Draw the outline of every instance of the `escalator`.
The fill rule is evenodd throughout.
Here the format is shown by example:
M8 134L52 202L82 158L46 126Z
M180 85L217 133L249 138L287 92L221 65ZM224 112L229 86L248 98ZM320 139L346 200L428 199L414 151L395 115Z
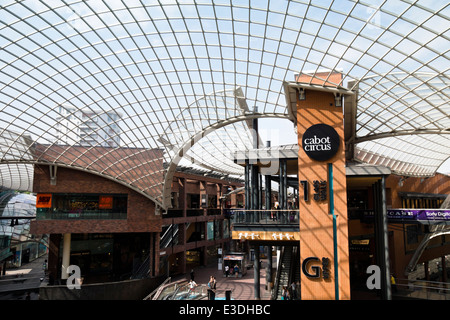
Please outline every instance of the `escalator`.
M173 246L177 245L178 241L179 225L177 224L172 224L167 226L163 227L163 231L161 232L160 239L160 250ZM139 267L131 274L131 279L142 279L148 277L150 272L150 255L148 254L143 259ZM186 228L188 231L190 224L186 224Z
M179 225L177 224L172 224L165 227L163 227L163 231L161 232L160 245L160 249L168 248L168 247L177 245L178 243ZM187 242L189 242L192 235L195 231L195 228L193 228L194 224L188 223L186 225L186 236Z
M170 246L176 245L178 238L179 225L177 224L172 224L168 226L167 226L165 230L164 229L160 238L160 249L162 249L166 248Z
M185 280L179 280L174 282L170 282L170 278L167 278L165 282L152 293L143 300L199 300L206 299L208 289L206 285L199 285L193 289L189 289L189 283Z
M280 255L280 257L276 275L276 279L275 284L272 295L272 300L281 300L282 296L283 286L289 288L290 284L294 281L298 283L300 282L300 273L299 252L298 247L292 246L283 246Z

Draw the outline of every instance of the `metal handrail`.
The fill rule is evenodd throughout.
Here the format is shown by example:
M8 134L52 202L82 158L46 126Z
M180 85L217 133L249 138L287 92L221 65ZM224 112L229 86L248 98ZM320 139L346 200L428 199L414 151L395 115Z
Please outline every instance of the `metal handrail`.
M263 209L242 209L228 209L227 214L233 219L233 223L239 223L262 224L293 224L295 225L299 223L299 209L273 209L269 210Z
M185 285L178 287L175 291L171 296L170 300L176 300L177 297L181 297L182 293L184 296L184 298L188 298L185 300L192 300L194 299L189 299L190 296L195 297L195 299L201 299L206 296L207 289L208 289L207 285L202 284L198 285L191 290L190 291L189 284L185 284ZM182 291L186 291L185 296ZM186 299L182 299L180 300L184 300Z
M404 295L406 294L407 296L422 299L434 299L438 298L441 299L450 300L450 283L446 282L441 282L422 280L396 279L396 289Z
M281 249L280 255L277 267L277 272L276 274L274 286L273 285L271 296L271 300L276 300L278 297L278 290L281 273L281 268L284 255L285 248L284 245Z
M161 285L160 285L154 290L143 299L144 300L151 300L151 298L155 296L157 292L162 290L162 289L167 283L171 281L171 277L167 277L163 282Z

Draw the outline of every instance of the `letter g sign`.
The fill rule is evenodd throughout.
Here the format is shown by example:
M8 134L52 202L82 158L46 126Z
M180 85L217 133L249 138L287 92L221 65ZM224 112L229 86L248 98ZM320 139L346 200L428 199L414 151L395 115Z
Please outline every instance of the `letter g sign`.
M319 278L321 269L320 266L311 266L309 269L309 264L312 262L319 262L320 264L321 260L319 258L315 257L308 257L303 260L302 269L302 271L307 277L312 278Z

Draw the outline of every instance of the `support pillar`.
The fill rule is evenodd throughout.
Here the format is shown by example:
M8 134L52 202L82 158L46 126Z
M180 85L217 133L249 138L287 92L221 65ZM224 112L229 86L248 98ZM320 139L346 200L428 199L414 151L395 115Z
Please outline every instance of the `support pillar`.
M180 189L179 195L180 199L179 204L180 207L183 211L183 217L186 217L187 215L187 179L185 178L179 178L180 185L182 186Z
M247 211L250 207L250 168L249 161L247 160L245 160L245 201L245 208Z
M287 192L287 161L284 159L280 159L279 164L279 199L280 209L284 211L279 212L279 216L278 219L281 219L282 223L286 223L287 221L287 214L284 210L288 209Z
M254 248L254 284L255 300L260 300L260 265L259 261L260 257L260 252L259 245L255 245Z
M149 271L150 277L155 277L159 275L159 269L160 261L159 250L156 249L159 248L160 236L160 234L156 232L152 232L151 234L150 232L150 247L149 258L150 256Z
M271 288L272 287L268 284L271 284L273 280L272 277L272 246L270 245L268 246L267 247L267 259L266 282L268 285L267 289L270 290Z
M385 177L383 176L379 182L375 183L374 193L375 191L375 225L376 245L377 263L381 271L381 300L391 300L392 298L391 292L390 273L389 254L387 220L386 200L385 185Z
M447 281L446 263L446 261L445 256L442 256L441 258L442 274L442 282L446 283Z
M251 198L252 198L250 207L252 208L250 209L258 210L260 206L259 201L259 169L257 165L252 164L251 167ZM258 216L259 212L260 211L254 211L252 215L252 222L259 222Z
M263 178L262 174L258 173L258 188L259 186L258 193L258 209L262 209L263 205L262 198L263 200Z
M61 279L66 280L67 280L69 276L67 272L67 270L70 264L70 257L71 239L71 235L70 233L66 233L63 237L63 243L62 262Z
M299 151L298 156L298 176L299 184L307 185L310 192L310 197L300 197L299 201L300 241L300 261L302 265L301 280L301 300L350 300L350 285L347 206L347 190L345 169L344 126L342 116L343 112L342 107L336 106L334 92L328 90L320 91L308 86L317 79L305 74L300 74L297 78L298 83L305 83L306 89L301 88L303 94L297 99L297 126ZM326 75L331 83L340 83L343 76L335 71Z
M271 197L271 176L269 175L265 175L265 204L266 210L270 210L272 208Z

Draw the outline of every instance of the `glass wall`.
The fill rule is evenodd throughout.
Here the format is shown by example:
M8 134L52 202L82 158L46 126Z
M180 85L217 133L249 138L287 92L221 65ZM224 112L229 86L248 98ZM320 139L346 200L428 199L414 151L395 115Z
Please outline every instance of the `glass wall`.
M0 219L0 263L6 260L6 267L18 267L25 263L31 262L47 252L47 235L36 236L29 233L31 220L25 217L34 217L36 210L36 196L28 193L22 193L11 190L2 190L0 193L0 216L4 219Z

